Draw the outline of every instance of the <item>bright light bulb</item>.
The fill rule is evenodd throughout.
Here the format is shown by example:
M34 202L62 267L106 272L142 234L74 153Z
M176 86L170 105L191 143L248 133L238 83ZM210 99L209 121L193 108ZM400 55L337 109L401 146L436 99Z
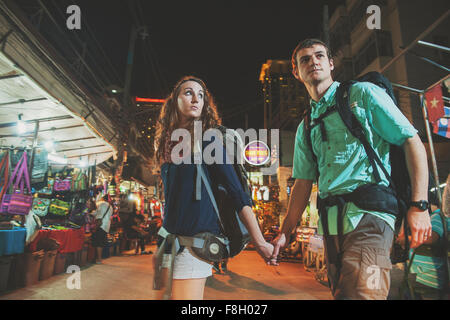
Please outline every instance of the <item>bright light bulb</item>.
M49 151L53 150L54 147L54 143L51 139L50 141L46 141L44 144L45 150L46 148L48 152Z
M20 120L18 120L17 123L17 129L19 134L22 134L26 132L27 131L26 126L24 121Z
M79 161L81 162L79 163L80 167L86 167L88 165L87 161L83 159L84 160Z

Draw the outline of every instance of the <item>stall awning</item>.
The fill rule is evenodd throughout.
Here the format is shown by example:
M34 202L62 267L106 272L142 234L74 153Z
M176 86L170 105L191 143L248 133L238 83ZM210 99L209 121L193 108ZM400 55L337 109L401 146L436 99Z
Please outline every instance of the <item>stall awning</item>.
M53 97L22 70L17 67L9 58L0 52L0 146L6 147L11 146L32 146L37 128L37 147L44 147L45 143L54 142L54 152L57 157L66 158L68 164L78 165L82 160L90 165L101 163L117 153L114 147L100 135L90 122L71 112L67 106ZM17 124L20 115L26 126L26 132L19 134Z

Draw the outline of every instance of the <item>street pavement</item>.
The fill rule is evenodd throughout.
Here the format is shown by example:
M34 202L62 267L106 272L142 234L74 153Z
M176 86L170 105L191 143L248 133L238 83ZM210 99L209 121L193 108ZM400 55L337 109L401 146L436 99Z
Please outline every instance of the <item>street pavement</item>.
M90 264L81 268L80 277L81 288L74 288L73 274L63 273L39 282L34 285L8 292L0 293L0 300L157 300L157 292L152 290L152 279L153 275L152 260L153 255L134 255L134 250L123 252L121 256L113 256L103 260L104 264ZM208 278L204 295L204 300L328 300L333 299L328 288L314 279L314 274L305 270L303 264L298 261L294 262L283 262L278 266L267 266L254 250L246 249L236 257L229 260L227 273L217 274L213 269L213 276ZM146 247L155 252L155 245Z

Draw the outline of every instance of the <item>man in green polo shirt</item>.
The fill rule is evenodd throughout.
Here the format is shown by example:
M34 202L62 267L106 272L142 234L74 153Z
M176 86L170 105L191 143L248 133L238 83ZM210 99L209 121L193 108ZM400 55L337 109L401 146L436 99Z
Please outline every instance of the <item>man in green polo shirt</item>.
M292 177L296 179L292 190L287 213L280 234L274 241L274 250L270 264L277 265L276 259L280 248L285 246L288 238L304 210L309 199L313 182L318 178L319 195L321 199L331 196L347 194L364 185L376 183L371 165L361 143L348 130L337 112L329 114L323 121L327 139L322 139L323 130L317 126L311 128L312 149L317 158L316 162L306 141L304 121L299 124L296 136ZM329 207L327 211L328 236L339 256L338 268L328 262L328 274L331 284L331 289L335 299L386 299L390 285L390 271L392 267L389 257L393 239L395 216L384 212L363 210L350 201L343 206L343 239L337 239L337 206ZM372 83L360 82L352 85L349 101L352 111L363 126L367 138L389 173L389 143L404 147L412 188L412 201L427 201L428 172L426 152L415 129L398 109L385 91ZM336 103L335 96L339 83L333 80L331 75L334 65L328 48L322 41L315 39L307 39L298 45L292 56L293 75L305 85L311 98L311 123ZM407 220L412 232L411 248L417 247L431 236L431 224L427 211L411 206L407 214ZM389 182L380 169L381 180L380 185L389 186ZM318 233L323 234L323 224L319 221Z

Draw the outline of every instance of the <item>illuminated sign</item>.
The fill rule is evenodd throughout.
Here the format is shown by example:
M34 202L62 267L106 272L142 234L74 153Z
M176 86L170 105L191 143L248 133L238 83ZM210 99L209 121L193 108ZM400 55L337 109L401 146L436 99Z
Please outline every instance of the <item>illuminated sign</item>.
M137 102L141 102L158 103L164 103L165 101L165 99L160 99L148 98L144 98L136 97L135 101Z
M264 142L260 141L254 141L247 144L247 145L244 149L244 158L248 163L252 165L259 166L263 165L269 161L270 157L270 150L268 146Z

